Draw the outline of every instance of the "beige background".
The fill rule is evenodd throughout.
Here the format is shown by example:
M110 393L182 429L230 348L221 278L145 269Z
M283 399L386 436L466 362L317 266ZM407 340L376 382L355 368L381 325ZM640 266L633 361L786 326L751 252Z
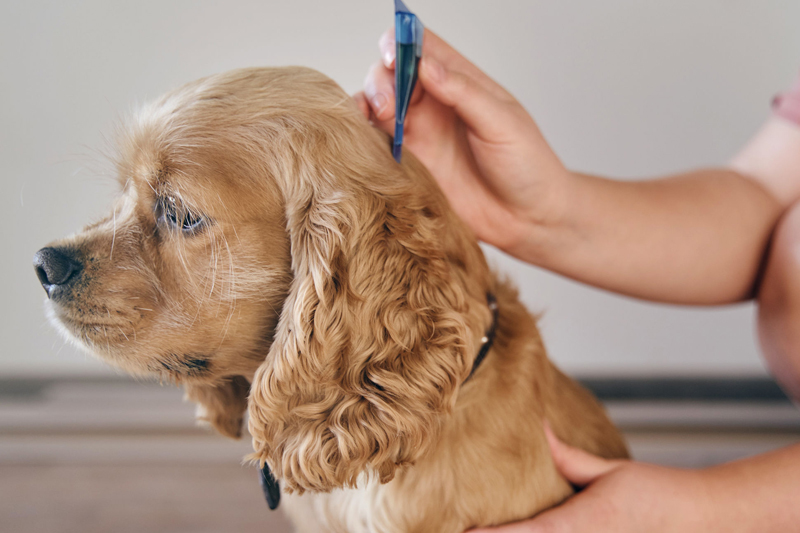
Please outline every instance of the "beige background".
M0 262L0 376L107 372L105 366L64 345L42 316L43 293L29 264L33 253L49 241L77 229L103 212L116 187L103 156L115 121L136 105L182 83L210 73L243 66L301 64L326 72L350 92L358 89L369 64L377 58L376 38L393 20L390 0L174 2L144 0L136 2L2 2L0 16L0 150L2 258ZM539 1L412 0L409 4L423 20L513 92L534 115L558 153L573 168L626 178L645 177L695 166L723 163L764 119L773 93L791 84L800 66L800 3L795 0ZM641 303L590 289L490 252L493 261L516 280L530 309L546 312L541 324L553 358L569 371L580 374L762 374L753 334L753 309L749 304L721 309L690 309Z

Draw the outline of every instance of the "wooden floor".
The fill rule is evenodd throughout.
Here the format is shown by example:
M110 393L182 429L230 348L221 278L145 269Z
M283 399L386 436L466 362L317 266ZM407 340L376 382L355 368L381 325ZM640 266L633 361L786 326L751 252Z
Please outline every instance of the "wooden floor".
M265 506L254 468L240 463L250 449L249 442L225 439L193 426L193 407L182 402L180 393L171 387L125 381L56 382L31 386L15 385L0 387L0 533L159 533L288 532L292 530L280 511L272 512ZM671 465L697 467L743 457L800 441L800 413L790 404L785 403L612 402L607 404L611 415L624 431L636 459Z
M242 533L287 532L293 531L281 513L267 508L252 469L225 464L152 464L119 466L82 464L60 465L28 465L0 466L0 531L11 533L141 533L145 532L198 533L238 532Z

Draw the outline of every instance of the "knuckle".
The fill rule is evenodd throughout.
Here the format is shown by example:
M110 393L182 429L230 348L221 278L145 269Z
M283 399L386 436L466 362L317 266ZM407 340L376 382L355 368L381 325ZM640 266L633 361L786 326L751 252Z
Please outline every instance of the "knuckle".
M463 96L471 91L471 85L467 76L459 72L449 72L447 78L449 87L451 92L459 96Z

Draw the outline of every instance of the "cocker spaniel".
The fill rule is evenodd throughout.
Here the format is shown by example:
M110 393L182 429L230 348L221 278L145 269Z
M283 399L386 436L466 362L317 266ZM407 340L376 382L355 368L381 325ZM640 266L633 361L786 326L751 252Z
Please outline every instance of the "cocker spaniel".
M526 518L565 499L574 491L554 466L542 431L545 418L562 440L605 457L626 457L625 443L591 395L549 363L533 317L520 302L514 289L490 270L474 236L456 216L427 170L407 151L399 165L392 158L387 136L370 126L349 96L331 80L314 70L291 67L236 70L192 82L142 109L121 133L117 168L123 192L108 217L36 253L36 272L49 297L47 309L61 331L90 352L131 373L156 376L184 385L188 399L198 404L198 416L224 435L238 438L246 410L255 451L251 458L268 466L282 486L286 508L300 531L451 532Z

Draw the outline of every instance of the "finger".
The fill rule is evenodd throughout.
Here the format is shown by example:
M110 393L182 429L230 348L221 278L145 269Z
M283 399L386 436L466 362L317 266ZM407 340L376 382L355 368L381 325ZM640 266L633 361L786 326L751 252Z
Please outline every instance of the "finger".
M423 57L432 57L453 70L463 72L480 84L488 91L497 96L508 93L504 89L478 67L459 52L448 43L432 31L426 29L423 42Z
M365 118L370 119L371 109L366 97L363 91L359 91L352 96L354 101Z
M462 72L451 70L432 57L423 57L420 70L420 80L425 91L447 106L452 107L461 118L477 136L487 142L494 143L515 140L507 138L514 133L509 128L510 119L513 119L509 103L498 99L468 75Z
M388 69L393 69L396 52L395 43L395 28L392 26L382 33L381 37L379 39L379 48L384 66Z
M395 129L395 123L394 118L387 120L380 120L371 113L370 120L374 127L390 135L394 135Z
M453 70L463 72L480 84L489 92L498 97L513 98L507 91L435 33L425 27L424 33L422 57L431 57ZM384 66L393 70L396 53L395 34L394 27L390 27L381 36L379 40L379 47Z
M564 443L555 435L550 427L549 423L545 423L544 428L553 459L559 471L570 483L582 487L591 483L600 477L618 468L622 463L621 461L604 459L577 448Z
M395 106L394 81L394 76L393 72L385 68L382 63L378 62L370 67L364 83L364 93L368 102L372 112L379 121L394 120Z

